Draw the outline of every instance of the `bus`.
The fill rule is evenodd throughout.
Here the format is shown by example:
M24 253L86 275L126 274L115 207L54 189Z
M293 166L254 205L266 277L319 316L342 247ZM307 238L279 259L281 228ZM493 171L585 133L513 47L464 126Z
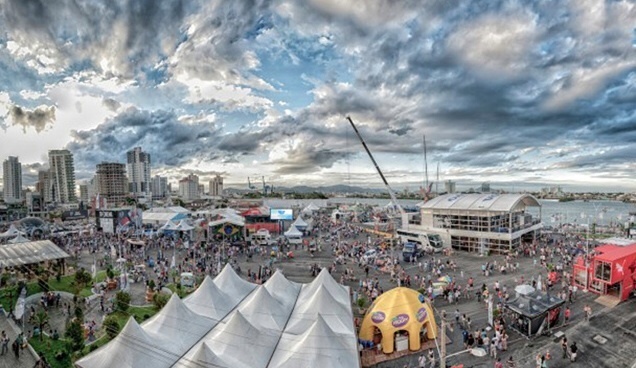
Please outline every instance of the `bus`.
M420 245L423 250L427 252L441 252L443 248L443 243L441 237L437 234L429 234L421 232L408 231L404 230L398 229L397 234L400 238L403 244L410 243L414 243Z

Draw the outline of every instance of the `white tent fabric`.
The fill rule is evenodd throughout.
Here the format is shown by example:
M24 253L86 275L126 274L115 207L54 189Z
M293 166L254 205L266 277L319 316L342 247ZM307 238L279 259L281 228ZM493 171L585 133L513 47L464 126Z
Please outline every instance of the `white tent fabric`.
M181 231L189 231L194 229L194 227L188 224L185 220L181 220L181 221L177 226L176 230Z
M219 289L224 291L228 296L228 298L234 306L235 305L242 300L251 292L256 288L256 285L245 280L239 277L231 266L228 263L219 274L214 278L214 283Z
M312 202L301 211L304 213L312 213L319 210L320 208Z
M323 268L319 274L311 283L304 285L299 298L300 303L307 295L311 295L317 292L321 286L324 286L334 298L338 302L343 305L350 305L350 296L348 287L338 284L328 272L327 268Z
M203 343L207 343L215 355L222 361L228 363L227 368L266 368L273 353L279 338L278 334L268 331L262 331L258 328L250 323L240 311L234 311L226 323L219 324L208 336L203 339ZM183 357L187 359L195 355L190 352Z
M13 244L30 242L30 240L22 235L23 234L17 234L19 235L15 238L9 240L8 243Z
M25 233L21 231L18 230L15 226L16 225L11 224L9 228L6 232L2 233L0 233L0 238L7 238L14 237L20 235L25 235Z
M217 321L195 313L189 309L176 294L173 294L169 301L160 312L147 321L143 323L143 329L153 341L155 345L177 357L173 361L176 362L181 355L186 352L210 330L217 322Z
M114 340L77 361L75 365L82 368L109 368L113 367L124 368L157 367L168 367L178 358L161 350L143 330L137 323L132 316L123 329Z
M176 224L170 220L169 220L159 229L163 230L167 230L172 231L176 230L177 226L177 224Z
M44 261L71 257L65 252L49 240L40 240L38 241L31 241L23 243L7 244L0 246L0 267L18 266L28 264L38 263Z
M515 291L517 294L526 295L527 295L535 291L535 288L530 285L526 284L522 284L515 287Z
M321 285L316 292L309 294L305 294L303 290L296 306L288 322L285 332L293 334L300 334L306 331L313 323L320 314L324 314L323 318L332 330L340 334L355 333L353 329L352 316L348 307L339 303L331 294L324 285Z
M285 306L273 297L265 287L261 285L238 307L238 311L253 325L257 327L261 330L267 330L282 331L292 310L293 305Z
M155 316L140 326L131 318L118 337L75 363L79 368L104 368L111 367L134 368L167 368L171 367L196 368L211 366L216 368L323 367L360 367L356 335L353 329L351 303L341 304L344 292L348 298L348 290L337 284L328 272L322 272L313 283L302 285L289 281L279 270L263 285L257 286L240 278L229 265L214 279L206 278L197 291L183 301L173 294L167 305Z
M204 280L198 288L191 294L182 301L191 310L196 313L218 321L225 317L235 306L227 295L217 287L212 278L206 276Z
M294 222L292 225L293 226L301 230L302 230L308 226L307 222L300 216L298 216L298 217Z
M293 307L299 294L301 288L300 284L288 280L279 269L265 282L264 286L269 292L275 298L285 306Z
M289 237L287 238L293 237L297 238L298 237L302 237L302 232L296 228L297 227L293 225L284 233L285 237Z
M359 363L357 357L358 354L356 341L348 339L346 335L339 335L332 330L320 314L317 319L311 326L300 335L283 334L278 346L268 366L272 368L294 368L298 367L309 368L336 367L358 367Z

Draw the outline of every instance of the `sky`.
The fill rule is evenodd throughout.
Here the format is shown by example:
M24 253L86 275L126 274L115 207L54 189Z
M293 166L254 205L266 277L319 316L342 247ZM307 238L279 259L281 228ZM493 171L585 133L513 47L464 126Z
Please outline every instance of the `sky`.
M636 2L615 0L526 1L390 0L182 0L83 0L0 0L0 159L19 155L26 185L35 183L37 171L47 167L47 150L67 148L74 154L78 183L93 177L98 162L125 162L125 152L139 145L152 156L152 175L168 176L173 181L194 172L205 182L220 173L228 185L247 188L247 179L266 181L276 186L345 184L379 187L383 184L345 117L351 116L390 183L415 189L425 181L423 143L426 136L429 181L440 179L468 183L556 185L611 191L636 191Z

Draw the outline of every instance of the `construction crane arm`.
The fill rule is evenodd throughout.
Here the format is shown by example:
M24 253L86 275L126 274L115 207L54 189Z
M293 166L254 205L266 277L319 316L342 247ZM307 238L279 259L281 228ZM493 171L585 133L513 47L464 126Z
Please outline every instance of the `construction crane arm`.
M397 207L401 214L405 214L404 209L398 204L396 196L382 172L374 158L368 147L351 118L348 115L346 118L349 122L363 146L375 167L387 189L387 190L394 205Z

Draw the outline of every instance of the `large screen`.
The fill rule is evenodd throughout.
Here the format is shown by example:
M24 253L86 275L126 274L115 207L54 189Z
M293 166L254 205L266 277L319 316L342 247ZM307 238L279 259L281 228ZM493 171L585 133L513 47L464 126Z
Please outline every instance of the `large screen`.
M270 218L273 220L293 220L293 210L291 209L270 209Z

